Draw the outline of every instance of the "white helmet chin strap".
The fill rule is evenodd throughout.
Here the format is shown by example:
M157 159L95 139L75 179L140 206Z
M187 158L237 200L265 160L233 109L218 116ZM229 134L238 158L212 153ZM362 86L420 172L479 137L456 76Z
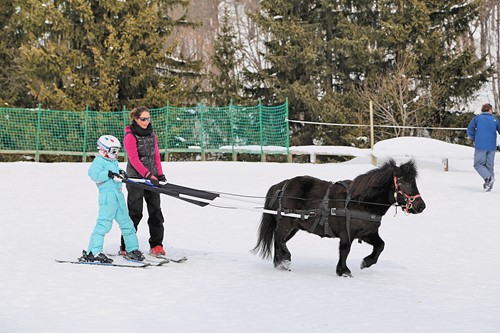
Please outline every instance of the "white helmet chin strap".
M100 155L106 158L113 159L117 158L116 157L116 154L112 154L104 149L100 147L98 147L98 151Z

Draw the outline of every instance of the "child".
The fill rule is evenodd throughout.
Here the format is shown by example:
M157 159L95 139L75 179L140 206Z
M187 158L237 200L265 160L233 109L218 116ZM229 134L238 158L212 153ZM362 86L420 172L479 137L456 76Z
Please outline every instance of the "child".
M105 255L102 251L105 236L111 229L114 218L119 226L125 242L126 250L126 257L133 260L144 261L144 256L138 249L138 241L133 223L129 216L124 196L122 192L122 187L121 178L116 177L121 171L116 158L121 146L120 142L116 137L109 135L102 135L97 142L99 155L96 156L88 171L88 175L96 184L99 190L99 213L94 230L91 235L88 251L83 251L83 256L78 260L83 261L97 261L107 263L111 263L113 260Z

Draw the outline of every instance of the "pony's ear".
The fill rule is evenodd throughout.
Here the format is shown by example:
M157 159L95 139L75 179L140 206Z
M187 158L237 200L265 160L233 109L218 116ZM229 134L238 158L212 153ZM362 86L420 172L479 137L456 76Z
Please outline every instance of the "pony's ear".
M400 171L403 176L408 179L413 179L417 177L417 169L415 161L412 159L405 163L400 165Z
M400 167L396 166L394 166L394 172L393 170L394 176L397 176L395 177L400 178L403 174L403 173Z

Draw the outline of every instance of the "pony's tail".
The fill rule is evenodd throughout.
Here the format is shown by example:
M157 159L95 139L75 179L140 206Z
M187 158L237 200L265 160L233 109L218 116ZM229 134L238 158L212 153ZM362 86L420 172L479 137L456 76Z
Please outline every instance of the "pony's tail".
M258 232L258 240L256 245L252 251L255 255L259 253L263 259L270 259L272 255L272 250L274 243L274 232L277 227L277 223L276 216L267 213L263 213L261 221ZM265 202L264 209L272 209L272 203L276 198L276 194L272 192L274 192L274 186L269 189L267 194Z

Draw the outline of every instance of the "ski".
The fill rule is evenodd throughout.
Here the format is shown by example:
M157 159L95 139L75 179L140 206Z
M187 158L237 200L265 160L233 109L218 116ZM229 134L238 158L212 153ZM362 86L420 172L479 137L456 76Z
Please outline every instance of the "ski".
M129 262L138 263L145 263L150 265L151 266L162 266L170 262L170 260L168 259L155 260L145 259L142 261L131 259L124 257L125 260Z
M107 266L121 267L130 268L144 268L152 266L150 263L147 263L135 261L136 265L126 264L120 264L112 262L113 263L105 263L97 261L91 262L72 260L61 260L55 259L56 262L59 263L79 264L86 265Z
M171 261L167 258L159 258L151 255L151 259L146 258L142 261L131 259L119 254L105 254L109 257L118 257L122 258L128 262L137 263L141 264L142 263L146 263L150 265L151 266L162 266L165 264L169 263Z
M151 254L147 254L147 255L152 257L155 258L167 260L171 262L178 263L183 263L187 261L189 259L185 256L178 258L171 258L166 256L160 255L156 256Z
M143 263L145 262L150 264L152 266L161 266L165 264L170 262L177 263L183 263L185 262L189 259L185 256L178 258L173 258L161 255L156 256L149 253L144 253L145 257L144 261L140 261L129 259L122 255L118 254L106 254L107 256L112 257L120 257L130 262Z

